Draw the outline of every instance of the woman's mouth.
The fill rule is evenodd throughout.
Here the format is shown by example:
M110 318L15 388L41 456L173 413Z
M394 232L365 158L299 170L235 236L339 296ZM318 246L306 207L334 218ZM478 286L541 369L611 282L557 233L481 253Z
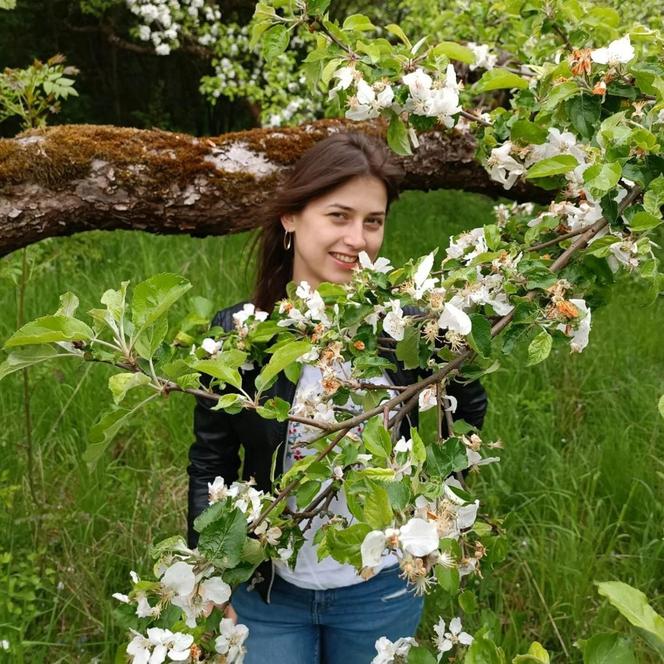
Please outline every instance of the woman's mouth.
M357 263L357 256L353 256L345 254L334 252L330 252L330 254L337 264L341 267L348 269L352 269Z

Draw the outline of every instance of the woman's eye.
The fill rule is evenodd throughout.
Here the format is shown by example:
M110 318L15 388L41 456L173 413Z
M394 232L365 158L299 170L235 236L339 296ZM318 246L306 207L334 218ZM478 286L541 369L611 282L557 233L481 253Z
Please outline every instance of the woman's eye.
M376 218L371 219L367 220L368 223L379 226L382 225L382 219Z
M343 218L345 217L344 213L338 212L329 213L331 214L329 215L338 218Z

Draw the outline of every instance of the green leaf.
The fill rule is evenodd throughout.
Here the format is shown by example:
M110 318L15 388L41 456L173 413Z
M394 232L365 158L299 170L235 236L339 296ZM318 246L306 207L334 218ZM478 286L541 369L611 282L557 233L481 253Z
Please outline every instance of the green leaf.
M664 176L660 175L649 183L648 188L643 197L643 205L645 210L652 215L661 218L662 214L661 208L664 204Z
M596 634L583 643L583 660L584 664L636 664L636 660L630 640L618 634L610 633Z
M576 158L571 155L558 155L540 161L529 168L526 174L526 179L533 179L563 174L578 166L578 162Z
M9 348L26 345L43 344L58 342L89 341L94 335L93 330L81 321L67 316L57 315L52 315L39 318L24 325L5 342L4 348Z
M258 391L262 391L268 383L289 365L298 359L302 355L310 351L311 347L311 343L307 340L300 340L287 343L276 350L272 355L267 365L262 369L255 382L255 385Z
M527 366L532 366L545 360L550 354L552 346L552 337L546 330L542 330L530 343L528 349L528 361Z
M434 57L446 56L450 59L460 61L469 64L475 64L475 56L471 49L455 42L449 41L443 41L439 43L432 49L431 54Z
M565 105L566 110L573 127L582 138L588 141L593 138L596 128L598 127L601 113L601 100L597 95L581 94L566 100Z
M152 358L160 347L168 331L168 321L166 317L162 317L152 325L145 328L141 334L135 340L135 348L139 356L147 360Z
M564 100L579 93L579 85L574 81L568 81L559 85L553 86L547 97L543 101L540 106L541 111L546 112L552 111Z
M601 163L595 164L586 169L583 174L583 178L587 188L593 197L600 198L605 194L615 188L622 174L622 169L619 163L616 162L612 163Z
M426 447L417 429L412 427L411 426L410 433L413 444L412 453L415 460L421 463L426 460Z
M123 373L115 374L108 379L108 386L112 393L114 402L116 405L122 402L128 391L137 387L149 384L151 382L149 377L145 374L136 372L137 373Z
M215 411L219 410L223 410L231 414L238 414L242 409L241 403L244 399L243 395L236 393L229 393L221 396L215 405L210 409Z
M464 660L464 664L505 664L505 657L503 651L491 640L485 636L476 635L468 650Z
M436 664L437 660L433 654L423 646L414 646L408 650L407 664Z
M454 472L465 469L468 465L466 449L459 439L455 438L450 438L441 444L437 443L427 446L427 461L425 467L427 473L438 477L445 478Z
M362 14L354 14L347 17L344 21L342 27L343 30L368 31L375 30L376 28L368 17Z
M459 595L458 600L460 608L467 614L471 614L477 612L478 606L476 595L472 591L466 590Z
M388 458L392 450L390 435L383 426L381 416L374 416L367 422L365 427L362 432L362 440L367 450L375 456L382 458Z
M366 524L358 523L342 530L337 530L333 528L328 528L326 532L326 540L328 549L333 558L339 562L351 564L358 568L361 566L361 554L360 550L361 544L366 536L371 530L370 526Z
M389 498L386 489L377 484L373 484L372 489L365 498L363 515L364 519L372 528L381 530L389 526L392 522L393 516Z
M11 10L15 9L16 5L16 0L0 0L0 9Z
M69 317L73 317L79 305L79 300L77 296L69 291L60 296L60 306L54 315Z
M512 126L510 136L512 142L522 145L537 144L545 143L547 136L547 129L529 120L517 120Z
M201 531L198 544L199 551L209 562L218 567L227 568L235 567L240 561L247 534L247 522L246 517L239 509L235 508L222 515Z
M59 353L57 350L50 346L45 346L41 347L33 347L17 350L8 355L4 362L0 366L0 380L10 374L36 364L59 357L79 357L78 355L63 351Z
M449 567L441 565L437 565L435 568L435 572L438 583L446 592L452 595L456 594L459 590L460 578L458 570L456 567Z
M512 660L512 664L549 664L550 660L550 656L540 643L534 641L530 646L527 654L523 655L518 655Z
M321 487L321 481L304 481L296 490L296 502L298 509L302 509L311 503L311 502L319 492Z
M387 31L395 35L406 45L409 50L412 48L412 45L400 26L396 24L389 24L385 26Z
M660 647L664 648L664 618L654 611L648 602L646 595L637 589L627 584L615 581L597 583L599 593L603 596L634 626L642 630L652 637L651 641Z
M419 343L420 335L419 330L413 327L407 328L403 339L397 342L396 347L396 357L404 363L405 369L411 369L419 367Z
M472 326L471 333L468 338L471 347L484 357L490 357L491 353L491 325L485 316L478 314L470 314Z
M152 324L169 310L174 303L191 288L191 284L182 276L170 273L162 273L153 276L138 284L133 290L132 307L132 319L138 331L135 336L139 337L143 329Z
M328 8L330 4L331 0L307 0L307 9L309 15L322 15Z
M412 155L407 129L401 118L395 114L393 114L390 121L387 132L387 141L389 146L396 154L403 155Z
M132 411L125 409L113 409L103 414L91 428L88 434L88 445L83 454L83 460L89 464L93 464L97 462L129 416Z
M193 362L190 366L196 371L200 371L220 380L221 382L230 384L238 389L242 388L242 379L238 370L228 364L224 357L224 353L220 353L217 357Z
M628 224L631 230L637 232L653 229L662 223L662 219L655 216L645 211L639 211L629 220Z
M476 92L485 92L498 89L523 89L528 88L528 80L503 68L495 68L485 72L479 81L475 85Z
M287 49L290 39L290 34L285 25L279 24L272 26L263 33L262 38L262 57L268 62L275 59Z

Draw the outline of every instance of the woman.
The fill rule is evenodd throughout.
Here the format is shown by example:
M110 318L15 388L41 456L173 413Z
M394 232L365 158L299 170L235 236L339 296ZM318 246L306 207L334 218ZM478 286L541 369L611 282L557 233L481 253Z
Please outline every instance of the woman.
M383 241L386 213L397 196L401 174L384 146L361 134L336 134L316 144L301 157L278 192L263 210L264 224L260 238L260 261L253 303L261 310L271 311L278 300L286 296L286 283L306 281L312 289L324 282L347 283L362 251L375 262ZM330 557L318 561L313 536L323 520L318 517L305 532L305 542L292 569L284 561L264 562L249 581L238 586L231 601L239 621L249 627L246 663L261 662L267 657L278 663L368 664L376 653L374 643L381 635L393 640L415 634L423 603L402 578L395 554L385 557L375 576L365 581L352 566L339 564ZM189 545L195 546L197 539L192 520L208 505L208 483L220 474L228 484L238 478L240 444L244 449L243 479L255 478L258 490L271 491L270 472L275 454L275 477L286 471L294 461L310 451L298 443L308 435L300 426L263 419L250 410L233 415L211 410L214 401L198 399L194 421L196 439L190 450ZM321 372L316 366L304 365L297 387L282 374L265 397L278 396L297 406L318 389ZM455 382L448 391L458 398L457 416L480 427L486 407L486 396L478 381L465 386ZM398 369L387 373L375 382L403 385L417 381L416 372L406 370L392 357ZM212 323L230 331L234 325L233 316L243 308L244 302L220 311ZM342 494L330 503L330 511L352 519ZM243 375L244 388L251 392L259 367ZM416 425L416 413L401 424L407 438L410 425ZM337 370L345 373L351 366L347 362Z

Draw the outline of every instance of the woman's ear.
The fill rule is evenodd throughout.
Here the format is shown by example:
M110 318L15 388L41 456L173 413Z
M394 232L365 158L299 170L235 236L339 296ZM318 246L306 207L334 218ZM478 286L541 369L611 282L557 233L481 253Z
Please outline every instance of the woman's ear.
M281 218L281 223L283 227L286 232L293 232L295 228L295 223L292 215L283 215Z

